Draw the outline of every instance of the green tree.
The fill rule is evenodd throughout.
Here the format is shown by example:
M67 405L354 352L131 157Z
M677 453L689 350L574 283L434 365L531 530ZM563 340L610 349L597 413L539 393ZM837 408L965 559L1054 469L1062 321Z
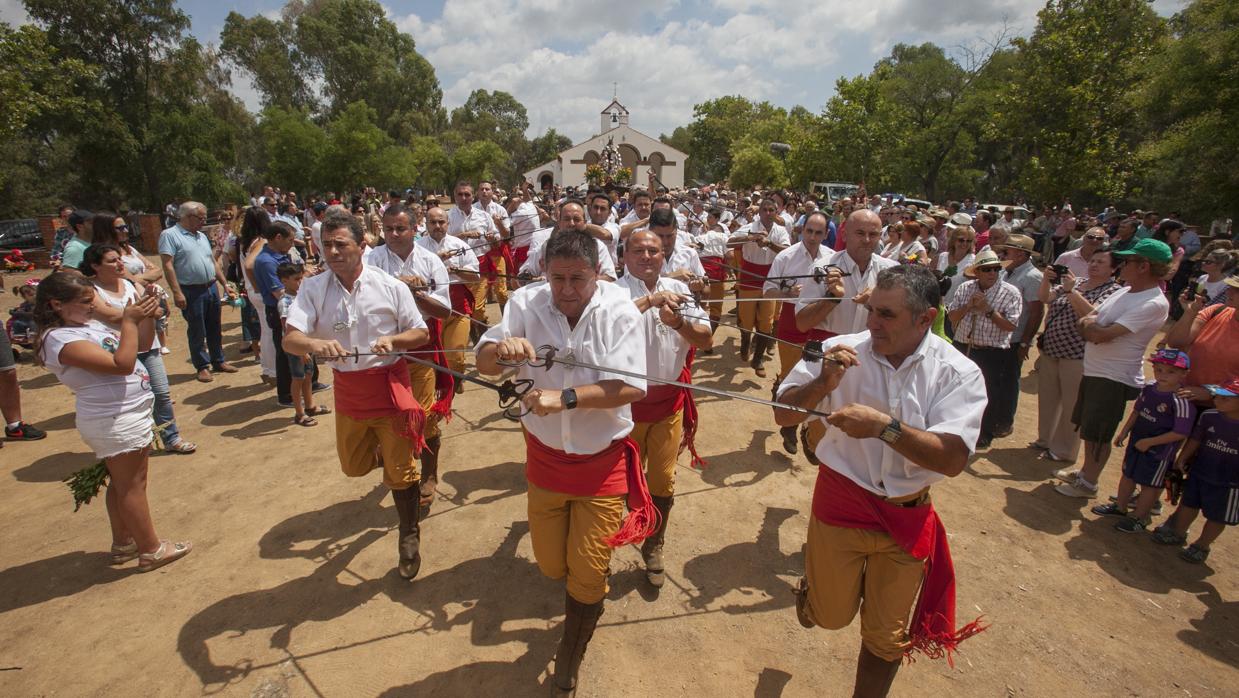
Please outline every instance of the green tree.
M258 126L259 139L264 152L263 181L278 182L284 187L297 191L311 191L327 184L324 174L324 145L327 141L325 130L312 121L307 112L272 106L263 110Z
M412 171L409 181L413 184L426 189L445 188L451 186L448 181L451 177L453 169L452 161L437 138L426 136L415 136L411 141L409 147L411 158Z
M306 78L311 68L306 58L294 44L294 26L287 11L281 20L273 20L263 15L246 17L234 11L227 16L221 35L220 52L225 59L247 71L253 78L265 106L315 111L319 105Z
M496 165L491 175L504 181L512 181L517 172L521 171L530 151L530 145L525 136L529 124L526 108L509 93L501 91L489 92L483 89L473 91L462 106L452 110L450 122L452 131L466 142L489 141L499 146L508 156L502 166Z
M565 135L559 133L553 128L549 128L544 134L533 139L529 143L527 152L517 166L515 175L519 176L532 168L557 158L560 153L573 145L572 140Z
M782 162L769 151L768 145L764 147L759 143L751 140L737 145L731 156L731 168L727 180L732 188L745 189L758 185L781 187L787 184Z
M733 143L742 136L748 136L759 142L764 141L767 147L770 142L781 140L787 112L766 102L755 103L741 96L725 96L696 105L694 109L694 120L688 127L690 135L690 162L695 160L702 178L712 182L726 178L732 169Z
M1150 77L1136 102L1151 134L1139 153L1139 170L1144 173L1145 197L1160 210L1182 209L1185 214L1207 220L1217 217L1239 218L1239 169L1224 163L1233 162L1239 150L1239 134L1234 121L1239 112L1239 74L1239 5L1222 0L1195 0L1169 22L1173 33L1165 52L1153 58L1149 66Z
M508 157L506 152L498 145L488 140L470 142L454 152L452 158L453 180L465 179L475 182L482 179L496 179L500 169L506 166Z
M1009 92L1005 130L1014 141L1022 189L1035 200L1059 201L1066 196L1083 203L1118 199L1126 195L1134 180L1135 148L1141 137L1134 95L1153 55L1161 48L1164 23L1144 0L1051 0L1038 14L1038 23L1031 37L1012 41L1018 53L1018 68Z
M381 158L394 144L389 136L375 124L376 112L364 100L351 103L327 124L323 148L322 183L338 190L350 191L369 185L380 187L393 186L395 182L375 182L375 173L382 167Z

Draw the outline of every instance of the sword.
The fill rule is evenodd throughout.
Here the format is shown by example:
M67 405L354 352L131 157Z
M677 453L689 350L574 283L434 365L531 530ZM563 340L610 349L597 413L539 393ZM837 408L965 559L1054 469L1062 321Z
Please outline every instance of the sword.
M505 380L502 384L498 384L462 373L427 360L406 356L406 360L430 367L437 371L449 374L458 380L470 382L497 391L499 398L499 404L504 416L510 420L517 421L523 416L529 413L529 409L524 407L522 399L534 386L534 381L530 379Z
M653 378L643 374L577 361L571 352L562 357L557 354L559 350L550 345L542 345L538 350L538 357L548 371L553 364L557 363L567 366L592 370L645 380L657 384L673 386L719 397L730 398L818 417L829 417L831 413L796 406L718 389L672 380Z

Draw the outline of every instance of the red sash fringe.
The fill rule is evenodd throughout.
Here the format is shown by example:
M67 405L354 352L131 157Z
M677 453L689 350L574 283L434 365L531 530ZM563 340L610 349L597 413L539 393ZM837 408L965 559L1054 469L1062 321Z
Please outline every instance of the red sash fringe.
M530 246L526 245L512 250L513 266L507 273L511 275L515 275L519 274L520 269L528 258Z
M741 257L740 268L742 270L737 281L737 286L740 288L760 290L762 287L770 271L771 265L763 265L751 263Z
M425 445L423 434L425 415L421 406L413 395L406 361L401 359L389 365L358 371L334 371L334 390L336 409L343 415L359 420L387 417L392 417L396 432L412 441L414 454L420 454Z
M435 401L431 408L431 413L439 415L445 422L450 421L452 404L455 392L455 377L443 371L435 371ZM427 358L439 366L445 368L449 367L446 355L443 351L443 321L425 314L424 318L429 329L430 341L423 349L433 351Z
M812 507L814 515L819 521L832 526L887 532L909 555L925 562L923 583L911 623L910 634L911 644L904 656L911 662L913 652L919 652L931 659L945 658L953 668L952 655L959 643L985 629L979 618L956 630L955 625L955 575L945 528L931 505L904 507L892 504L860 487L848 478L826 466L821 466L815 488Z
M609 496L627 494L628 513L617 532L603 541L612 548L643 541L656 531L659 523L659 514L650 497L641 463L637 443L627 437L615 441L598 453L589 455L573 455L547 446L526 430L527 459L526 476L529 481L540 488L576 496Z
M504 241L497 248L493 247L480 257L479 271L485 279L492 283L497 280L498 270L495 260L501 257L505 263L505 274L515 275L519 269L515 265L515 260L508 241Z

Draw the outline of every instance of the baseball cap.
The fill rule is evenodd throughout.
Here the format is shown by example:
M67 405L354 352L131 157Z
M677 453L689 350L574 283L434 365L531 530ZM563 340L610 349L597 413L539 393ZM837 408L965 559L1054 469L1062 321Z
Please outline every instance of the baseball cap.
M1113 255L1123 257L1140 256L1153 262L1162 263L1169 263L1173 256L1171 249L1166 243L1150 238L1146 238L1138 241L1134 246L1127 250L1111 252Z
M1187 353L1177 349L1164 348L1156 350L1149 359L1149 362L1163 364L1183 369L1190 369L1191 364L1190 359Z
M1232 378L1220 384L1210 384L1203 386L1216 396L1235 397L1239 397L1239 377L1232 377Z
M328 208L328 204L324 202L320 201L313 204L311 208L316 213L322 213Z
M79 225L88 221L93 215L90 211L83 209L76 209L69 217L67 222L71 225Z
M973 221L972 216L966 213L960 212L951 215L947 224L946 224L948 228L957 228L971 226Z

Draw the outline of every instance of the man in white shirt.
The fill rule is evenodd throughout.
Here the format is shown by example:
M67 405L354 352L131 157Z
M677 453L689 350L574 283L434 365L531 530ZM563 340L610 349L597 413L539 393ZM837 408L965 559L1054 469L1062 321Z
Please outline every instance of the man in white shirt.
M568 694L576 688L578 668L603 609L612 547L643 540L655 532L657 512L649 496L636 447L629 437L633 427L630 404L645 396L646 380L555 363L547 368L524 365L518 369L518 378L533 380L534 388L523 400L530 412L521 418L527 447L528 518L534 556L543 574L553 579L566 578L566 616L552 679L557 690ZM537 346L552 345L561 356L643 375L647 368L642 318L628 291L615 284L598 282L598 241L580 230L559 230L546 243L547 283L524 286L512 294L500 323L486 332L478 343L477 364L481 373L495 376L507 369L498 362L533 361L538 357ZM625 501L632 512L625 520Z
M1173 256L1170 247L1161 241L1147 238L1137 242L1131 249L1111 253L1124 260L1118 276L1128 286L1107 298L1091 313L1079 320L1080 335L1086 340L1082 377L1072 420L1084 443L1084 461L1081 469L1062 468L1054 475L1065 482L1055 489L1063 495L1090 499L1096 496L1099 477L1108 459L1114 434L1123 418L1127 402L1135 399L1143 385L1143 359L1149 343L1168 317L1169 303L1158 284L1168 271Z
M815 211L807 219L802 229L801 240L777 254L770 270L770 277L763 284L763 293L766 298L781 300L777 326L778 350L780 369L775 385L779 384L801 357L803 344L808 340L808 333L798 329L796 322L796 305L804 283L811 280L815 269L826 267L832 254L821 245L828 233L829 218L824 214ZM791 454L797 453L795 426L781 428L784 449Z
M688 285L661 275L663 246L660 236L649 230L635 232L625 243L625 275L616 283L628 290L642 316L645 338L647 371L650 378L691 383L691 372L687 360L691 348L706 350L712 343L709 323L704 315L678 312L690 298ZM669 514L674 502L675 472L679 453L688 446L697 462L693 439L697 425L695 404L689 389L650 383L643 399L631 405L634 426L631 437L639 447L652 500L660 515L659 529L643 544L642 553L650 583L657 588L664 584L663 543Z
M788 232L780 223L778 206L773 198L765 198L761 203L757 219L736 231L729 239L729 247L740 247L740 270L737 282L739 306L738 317L741 332L740 361L750 362L750 348L752 347L751 366L758 377L765 377L764 363L767 348L774 342L759 335L754 343L750 331L754 329L765 335L772 334L776 301L762 301L762 287L777 254L792 244Z
M727 242L730 236L721 221L723 211L717 207L713 207L706 215L706 224L699 235L695 236L694 243L698 251L698 258L705 273L705 296L712 301L708 309L711 322L712 331L716 329L722 313L722 301L725 290L725 283L728 271L725 259L728 253ZM713 349L702 352L706 354L713 354Z
M479 261L472 248L463 239L448 234L448 214L440 208L434 207L427 212L427 234L416 239L416 244L438 257L448 269L450 280L454 282L449 289L452 311L451 316L444 322L443 333L444 348L454 350L462 349L468 345L474 297L472 287L479 282ZM447 356L451 369L461 372L465 371L465 357L462 352L454 351ZM454 388L457 394L463 391L463 383L457 382Z
M511 237L510 244L512 248L514 265L515 269L512 273L516 273L523 264L528 255L532 232L540 227L540 214L537 207L531 202L528 187L532 185L526 182L526 187L523 191L510 195L505 202L505 208L508 212L511 223Z
M605 244L610 255L613 260L617 259L617 245L619 241L620 233L619 225L612 220L610 199L606 193L597 191L588 197L587 208L590 223L598 229L595 233L590 233Z
M485 255L490 246L486 243L494 243L500 241L500 233L491 214L474 206L474 194L471 182L462 180L457 183L453 191L455 206L448 210L448 235L466 240L479 258ZM468 287L473 295L473 318L484 323L486 319L487 283L479 276L478 280ZM471 324L469 328L471 338L475 338L474 329Z
M388 204L384 210L382 221L385 244L371 250L363 262L387 273L408 285L419 311L426 322L429 336L426 349L431 352L420 358L448 367L445 355L440 351L443 347L443 322L451 317L450 280L446 267L440 258L415 242L416 231L411 222L411 211L400 202ZM423 364L407 362L412 392L427 415L423 434L426 446L421 455L420 504L424 509L430 506L436 488L441 440L440 421L450 413L454 385L451 376Z
M999 258L1009 264L1002 274L1003 281L1017 288L1021 295L1021 312L1011 339L1011 345L1003 354L1003 369L1001 377L999 394L990 396L999 406L1000 410L996 418L995 436L1001 438L1011 434L1020 394L1019 383L1023 364L1026 360L1042 321L1045 309L1039 295L1042 273L1031 261L1041 256L1035 252L1035 241L1030 237L1016 232L1007 237L1005 243L994 246Z
M614 264L605 245L597 233L597 226L587 223L584 205L578 200L572 199L563 203L560 207L558 225L554 228L548 228L537 231L533 234L528 258L520 270L521 274L533 278L543 277L545 267L545 247L554 233L560 230L576 230L592 237L598 250L598 266L597 273L606 280L613 281L617 278Z
M349 214L330 214L323 219L322 240L329 272L305 279L287 314L283 348L291 355L313 354L326 359L350 359L333 364L337 449L342 470L349 477L360 477L381 466L385 485L391 490L399 518L399 572L405 579L415 578L420 568L420 530L418 522L419 475L415 458L424 445L421 433L425 415L412 393L405 360L392 352L417 349L428 341L428 331L408 286L376 268L364 266L361 260L364 235L360 222ZM374 352L373 356L352 356L356 350Z
M1080 279L1086 279L1088 275L1088 265L1093 253L1102 247L1108 240L1108 236L1102 227L1094 227L1087 230L1082 238L1081 247L1065 251L1055 260L1055 264L1065 266L1070 270L1073 275Z
M648 230L660 238L663 260L662 275L682 282L688 285L692 292L698 293L704 288L702 279L705 275L705 270L701 262L696 249L684 242L685 236L678 232L674 216L671 210L666 208L656 208L651 213Z
M652 210L653 198L650 192L644 189L635 189L631 192L630 199L633 208L619 221L621 242L627 238L631 233L648 226L648 218Z
M862 640L854 696L886 696L903 657L916 650L949 652L979 628L973 623L957 631L954 616L954 580L945 531L929 500L930 485L963 472L978 437L986 396L978 367L931 331L941 298L936 277L922 265L901 265L882 271L869 298L868 330L826 340L823 359L800 361L783 382L778 399L787 405L830 412L829 429L815 449L821 466L814 492L805 559L806 576L796 590L796 612L802 626L838 629L849 625L860 608ZM787 427L805 421L806 415L775 408L776 422Z
M500 237L483 253L478 255L484 282L483 295L489 298L491 291L501 308L506 304L508 292L507 275L514 274L515 266L508 240L511 232L511 219L505 207L494 199L495 187L493 182L484 180L479 183L478 198L473 207L486 213L491 217L493 227ZM484 316L477 319L485 320Z

